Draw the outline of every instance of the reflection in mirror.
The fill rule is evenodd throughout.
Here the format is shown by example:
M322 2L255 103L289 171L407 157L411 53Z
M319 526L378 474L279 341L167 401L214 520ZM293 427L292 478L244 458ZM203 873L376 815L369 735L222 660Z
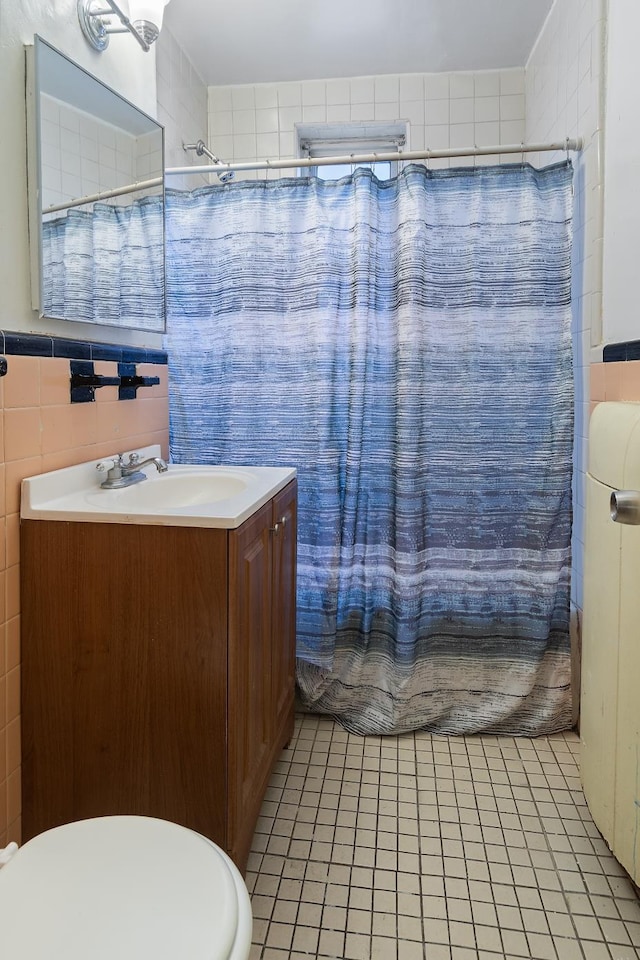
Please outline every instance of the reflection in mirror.
M37 238L37 272L33 282L34 305L42 316L158 332L165 330L164 251L163 127L42 40L36 36L33 48L28 48L32 126L29 155L31 235Z

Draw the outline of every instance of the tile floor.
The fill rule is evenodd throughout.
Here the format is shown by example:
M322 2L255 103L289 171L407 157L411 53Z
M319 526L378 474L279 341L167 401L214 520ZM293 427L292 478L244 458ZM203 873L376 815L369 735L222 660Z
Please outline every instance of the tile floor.
M631 883L608 850L591 819L580 785L578 766L579 741L573 732L535 740L490 736L448 738L419 732L396 737L363 737L349 734L329 718L304 715L297 717L294 739L274 771L257 827L247 873L254 914L252 960L512 960L628 960L640 957L640 904Z

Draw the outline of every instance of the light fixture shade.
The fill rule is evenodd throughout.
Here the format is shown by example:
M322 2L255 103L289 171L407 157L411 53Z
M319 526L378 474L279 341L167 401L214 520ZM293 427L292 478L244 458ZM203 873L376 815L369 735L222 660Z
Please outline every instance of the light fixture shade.
M152 24L160 31L162 24L164 8L170 0L129 0L129 18L134 24L140 22Z

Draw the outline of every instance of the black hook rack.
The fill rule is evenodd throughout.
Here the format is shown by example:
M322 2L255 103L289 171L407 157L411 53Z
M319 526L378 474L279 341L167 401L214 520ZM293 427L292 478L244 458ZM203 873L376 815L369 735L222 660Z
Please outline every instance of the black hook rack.
M119 400L136 399L137 395L137 390L142 387L148 387L156 385L160 383L159 377L146 377L137 374L135 363L118 363L118 370L120 382L119 385Z
M111 377L94 373L94 361L70 361L70 368L71 402L75 403L95 401L95 390L105 386L118 386L118 400L136 399L138 389L142 387L150 387L160 383L159 377L146 377L137 374L135 363L118 363L118 376ZM2 364L0 360L0 376L3 376Z
M70 363L70 371L71 403L91 402L95 401L95 389L106 386L120 386L120 377L110 377L96 374L94 370L94 363L90 361L72 361Z

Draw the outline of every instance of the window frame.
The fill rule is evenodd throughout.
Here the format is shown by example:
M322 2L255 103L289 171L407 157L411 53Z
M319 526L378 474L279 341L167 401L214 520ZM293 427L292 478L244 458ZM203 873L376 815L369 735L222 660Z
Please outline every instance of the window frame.
M375 153L401 153L407 142L406 122L390 124L331 124L322 129L320 125L297 125L298 141L298 156L302 158L360 155ZM302 177L319 177L328 182L336 182L336 178L321 177L322 167L311 166L299 169L298 175ZM389 175L384 180L391 179L399 173L401 161L379 161L389 164ZM344 164L345 170L344 176L350 175L358 166L354 164ZM375 176L374 161L369 164L360 164L360 168L372 169Z

